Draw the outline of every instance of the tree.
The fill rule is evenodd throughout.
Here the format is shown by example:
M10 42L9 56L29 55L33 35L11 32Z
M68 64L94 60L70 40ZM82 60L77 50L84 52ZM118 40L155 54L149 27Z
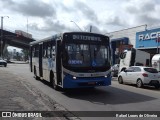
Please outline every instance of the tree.
M10 59L10 55L8 49L5 49L4 54L4 59L5 57L8 61Z
M29 53L29 51L25 49L22 49L21 51L24 55L24 61L28 60L29 58L28 59Z

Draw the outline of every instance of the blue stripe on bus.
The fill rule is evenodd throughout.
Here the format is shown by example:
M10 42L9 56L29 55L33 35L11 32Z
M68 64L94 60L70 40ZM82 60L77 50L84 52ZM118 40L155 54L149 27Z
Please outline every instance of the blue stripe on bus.
M105 78L107 77L98 77L90 78L92 77L88 78L79 78L81 77L74 79L73 80L73 76L69 75L67 75L64 77L63 84L63 88L78 88L91 87L102 86L106 86L111 85L111 77Z

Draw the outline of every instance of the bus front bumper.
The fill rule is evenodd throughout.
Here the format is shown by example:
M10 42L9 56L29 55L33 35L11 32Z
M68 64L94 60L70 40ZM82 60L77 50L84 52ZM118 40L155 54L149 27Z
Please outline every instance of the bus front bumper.
M64 77L63 86L63 88L84 88L91 87L102 86L106 86L111 85L111 77L96 77L92 78L92 77L87 78L86 76L86 78L82 78L78 77L79 78L73 78L72 76L68 75Z

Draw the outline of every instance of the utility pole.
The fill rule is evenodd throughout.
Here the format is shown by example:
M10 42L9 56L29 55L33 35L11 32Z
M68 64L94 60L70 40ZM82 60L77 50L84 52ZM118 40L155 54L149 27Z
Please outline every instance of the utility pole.
M2 50L3 44L2 46L3 42L3 37L2 39L3 35L3 17L1 17L1 59L2 57Z
M9 16L1 16L1 58L3 58L3 19L4 17L8 17L9 19Z
M92 32L92 24L90 27L90 32Z
M83 30L73 21L69 21L72 22L78 27L81 32Z

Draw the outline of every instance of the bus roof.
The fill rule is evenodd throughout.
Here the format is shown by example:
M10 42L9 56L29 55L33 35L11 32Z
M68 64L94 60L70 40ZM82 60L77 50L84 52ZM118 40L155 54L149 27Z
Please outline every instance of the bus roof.
M51 41L51 40L55 40L60 37L62 37L63 32L62 34L61 32L60 34L56 34L52 36L39 40L32 42L30 42L30 45L34 45L37 44L44 42Z
M49 37L45 38L41 40L33 41L35 42L30 42L30 45L33 45L38 44L44 42L51 41L52 40L56 40L58 38L63 38L63 34L67 34L68 33L68 34L77 33L85 33L99 35L105 36L108 37L105 35L97 33L86 32L63 32L65 33L61 33L53 35Z

